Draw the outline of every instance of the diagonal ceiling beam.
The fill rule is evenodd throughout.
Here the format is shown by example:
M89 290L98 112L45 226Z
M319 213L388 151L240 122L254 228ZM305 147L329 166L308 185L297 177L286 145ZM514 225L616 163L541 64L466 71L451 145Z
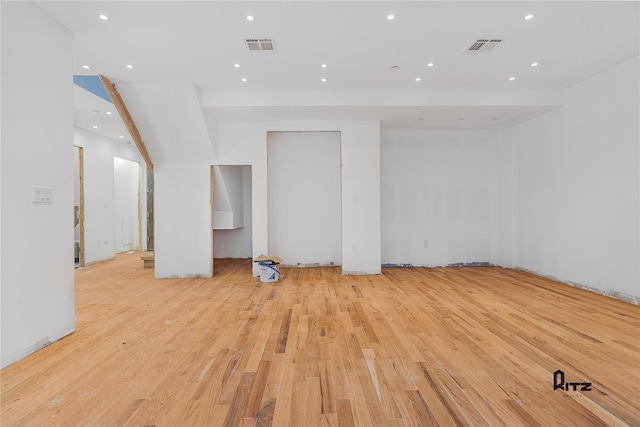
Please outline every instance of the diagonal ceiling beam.
M140 153L144 159L147 166L153 174L153 163L149 155L139 132L122 98L116 88L115 84L111 83L108 78L102 75L98 75L101 81L107 91L126 127Z

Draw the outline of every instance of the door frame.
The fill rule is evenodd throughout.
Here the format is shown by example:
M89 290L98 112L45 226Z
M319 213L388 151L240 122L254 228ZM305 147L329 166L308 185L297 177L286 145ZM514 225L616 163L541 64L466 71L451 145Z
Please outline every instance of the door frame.
M83 147L79 146L75 146L78 148L79 164L79 266L82 267L85 265L85 217L84 194L84 158Z

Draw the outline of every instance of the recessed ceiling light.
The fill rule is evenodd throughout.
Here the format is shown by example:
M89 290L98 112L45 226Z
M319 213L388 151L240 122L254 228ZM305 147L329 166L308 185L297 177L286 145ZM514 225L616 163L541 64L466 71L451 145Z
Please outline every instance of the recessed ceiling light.
M88 69L86 70L90 69L90 66L86 65L85 65L82 66L83 69Z
M538 62L535 62L531 63L531 66L534 67L538 66Z
M415 80L419 82L420 80L421 82L421 77L417 77Z
M247 78L242 78L241 80L242 82L246 82L247 80Z
M100 19L105 21L109 20L109 17L103 14L100 14L99 17Z
M253 16L249 15L245 17L247 18L246 19L249 21L254 21L255 18Z
M238 63L234 64L235 69L236 68L239 68L240 66L240 64L236 64Z
M435 64L432 63L429 63L428 62L427 67L431 67Z
M99 127L95 125L91 127L93 127L93 129L97 129Z
M512 76L512 77L509 78L510 81L514 81L516 78Z
M322 78L321 80L322 82L326 82L328 80L326 78Z
M135 68L134 67L133 65L128 64L127 63L126 68L131 69Z
M327 64L321 64L322 69L323 68L327 68Z
M396 17L392 14L389 14L387 17L387 20L392 20Z
M533 14L529 14L524 17L525 20L529 20L533 18L534 16Z
M122 139L125 137L121 135L120 134L119 138Z
M107 115L111 115L112 113L109 111L106 112Z

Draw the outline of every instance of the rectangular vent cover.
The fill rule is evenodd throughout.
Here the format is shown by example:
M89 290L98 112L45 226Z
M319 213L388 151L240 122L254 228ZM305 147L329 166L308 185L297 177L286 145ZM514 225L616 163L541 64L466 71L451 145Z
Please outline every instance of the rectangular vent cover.
M466 50L469 52L488 53L501 43L503 39L478 39Z
M274 51L274 44L272 39L268 38L264 38L262 39L245 39L249 51L253 52L270 51Z

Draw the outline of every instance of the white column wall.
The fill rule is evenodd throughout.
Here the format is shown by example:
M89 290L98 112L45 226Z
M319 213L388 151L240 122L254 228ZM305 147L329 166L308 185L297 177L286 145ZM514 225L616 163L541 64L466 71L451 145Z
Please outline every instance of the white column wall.
M166 278L211 277L213 257L212 242L211 193L211 164L207 162L159 162L154 164L155 232L155 278Z
M342 269L342 274L381 274L380 193L380 126L378 121L374 122L351 123L341 128L342 178L342 254L343 258Z
M198 89L191 83L120 83L118 88L141 134L154 165L154 224L155 278L182 277L211 277L213 254L212 247L211 178L211 166L216 162L213 150L214 126L209 127L205 120L198 96Z
M3 2L1 6L1 102L3 107L1 115L1 198L2 202L1 235L1 355L0 366L4 367L75 330L73 260L74 247L73 210L74 189L73 160L72 35L30 2ZM52 204L33 204L33 187L47 187L52 189Z

